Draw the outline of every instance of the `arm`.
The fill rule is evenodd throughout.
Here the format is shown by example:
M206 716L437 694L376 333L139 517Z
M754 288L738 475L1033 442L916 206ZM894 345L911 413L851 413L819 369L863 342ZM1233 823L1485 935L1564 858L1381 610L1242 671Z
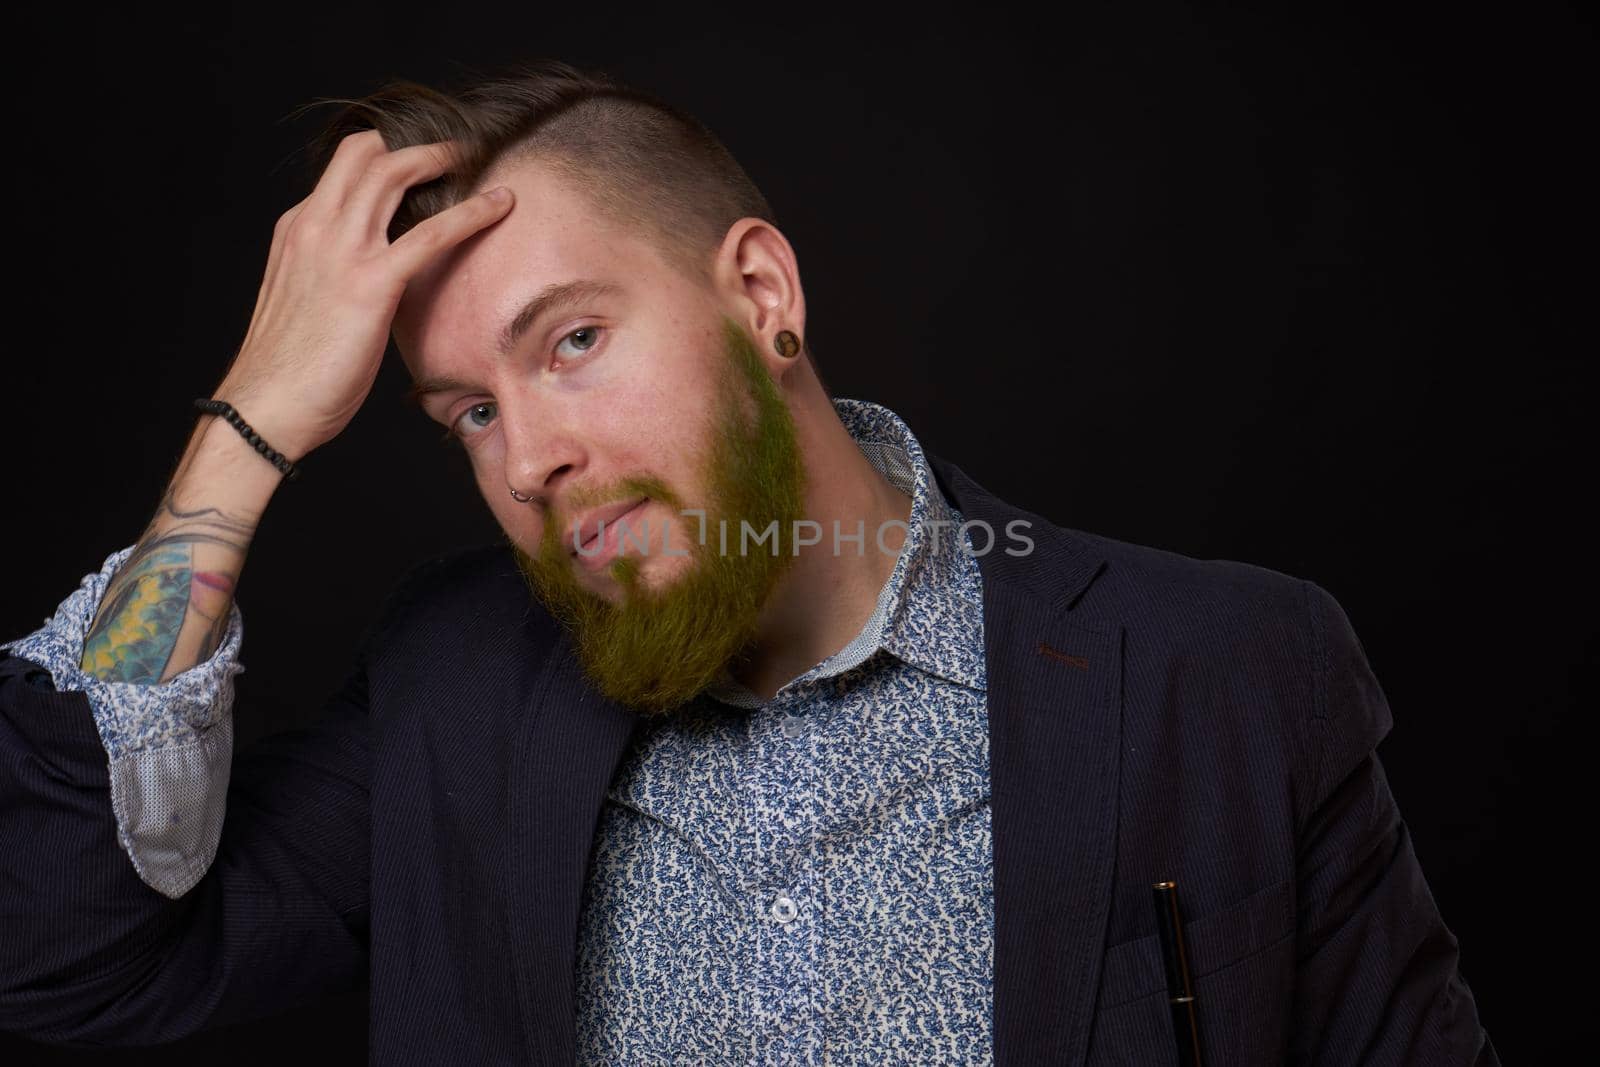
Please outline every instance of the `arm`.
M233 594L250 540L280 475L231 428L208 415L192 436L156 517L114 572L32 640L0 659L0 1015L0 1028L53 1043L135 1045L173 1041L201 1029L277 1014L328 991L352 988L365 977L368 827L365 642L362 659L313 727L263 739L229 769L231 688L224 684L239 642ZM376 130L344 136L312 194L278 218L255 311L243 344L214 396L231 401L272 446L295 461L340 433L361 406L377 374L400 297L411 279L460 241L505 216L514 196L470 196L387 241L387 222L407 187L440 177L456 163L450 141L389 149Z
M366 681L364 657L310 728L265 737L235 760L224 804L193 791L227 813L213 861L191 889L176 900L148 886L123 855L111 809L107 761L87 698L82 692L56 690L44 671L13 655L0 660L0 880L0 1028L41 1042L72 1046L129 1046L170 1042L205 1029L284 1012L327 994L358 988L365 979L368 851Z
M2 647L45 668L57 692L80 691L86 699L107 760L108 786L120 844L145 884L170 897L179 897L199 880L214 855L223 820L232 749L233 677L244 669L238 660L243 624L231 594L255 526L280 476L231 427L211 416L203 416L156 514L138 544L113 554L97 574L88 575L40 631Z
M243 625L232 594L253 529L281 475L223 421L203 416L156 514L138 543L114 554L65 601L42 630L8 646L0 668L0 878L8 888L0 908L0 1029L62 1045L137 1045L170 1041L207 1028L285 1010L321 993L351 988L364 977L364 674L358 668L313 730L266 739L232 767L232 695Z
M122 854L109 808L106 754L85 693L56 690L47 673L26 659L0 652L0 864L0 1021L0 1030L62 1047L139 1046L171 1042L213 1028L277 1015L329 995L359 989L367 976L370 807L368 789L368 664L437 562L417 566L399 582L361 640L356 665L310 726L264 737L237 755L226 790L226 814L214 859L190 890L176 900L147 886Z
M1298 837L1298 957L1291 1059L1296 1064L1473 1064L1498 1066L1499 1059L1480 1022L1473 996L1460 973L1457 940L1441 919L1375 750L1392 725L1390 708L1345 612L1327 590L1307 581L1312 677L1317 704L1305 745L1310 757Z
M152 521L105 591L92 626L83 635L79 669L94 680L150 685L168 682L214 654L228 627L235 588L250 542L281 476L229 424L213 415L202 415Z

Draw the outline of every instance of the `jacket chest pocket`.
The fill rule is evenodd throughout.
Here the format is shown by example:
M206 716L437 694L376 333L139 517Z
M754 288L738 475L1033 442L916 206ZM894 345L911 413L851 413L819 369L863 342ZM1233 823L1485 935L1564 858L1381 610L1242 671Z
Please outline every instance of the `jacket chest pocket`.
M1286 879L1238 901L1185 921L1184 930L1194 987L1199 1033L1207 1062L1239 1065L1282 1062L1292 991L1295 920L1291 879ZM1153 933L1111 946L1106 953L1088 1060L1091 1065L1138 1064L1147 1067L1178 1062L1159 935Z

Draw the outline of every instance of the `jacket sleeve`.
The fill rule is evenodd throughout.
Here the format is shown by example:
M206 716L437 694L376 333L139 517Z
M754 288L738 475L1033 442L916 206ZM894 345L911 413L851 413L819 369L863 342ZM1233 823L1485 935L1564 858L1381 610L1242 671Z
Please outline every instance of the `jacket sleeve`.
M140 1046L170 1042L215 1027L277 1015L334 993L356 990L366 981L369 853L367 666L374 648L401 608L413 573L401 583L364 637L356 664L310 726L264 737L234 757L216 856L192 888L175 899L145 883L120 844L105 750L89 700L82 691L59 691L45 668L8 653L0 662L0 904L0 1028L43 1043L66 1046Z
M144 883L170 897L179 897L198 881L213 858L221 830L232 755L234 677L246 668L238 661L242 642L242 615L236 602L230 605L228 625L219 646L210 657L162 684L139 684L98 678L80 668L86 638L110 582L137 546L129 545L109 555L98 572L87 574L38 631L0 647L46 671L57 692L80 691L87 700L107 761L110 793L119 843Z
M1297 840L1298 945L1291 1062L1298 1064L1447 1064L1499 1066L1498 1056L1480 1022L1472 993L1460 973L1458 940L1446 926L1429 889L1375 749L1393 726L1391 710L1346 614L1330 592L1306 581L1314 708L1308 740L1309 770Z

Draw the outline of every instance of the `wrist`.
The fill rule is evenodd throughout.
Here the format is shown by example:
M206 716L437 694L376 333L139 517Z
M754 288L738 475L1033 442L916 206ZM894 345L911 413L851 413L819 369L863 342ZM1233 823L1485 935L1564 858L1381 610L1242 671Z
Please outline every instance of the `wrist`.
M196 398L193 405L196 409L228 423L251 447L289 480L298 479L300 471L294 461L277 449L228 401L214 398Z
M242 500L265 502L285 479L284 474L252 446L237 429L221 417L196 411L198 423L174 479L175 483L198 482L211 486L228 484Z

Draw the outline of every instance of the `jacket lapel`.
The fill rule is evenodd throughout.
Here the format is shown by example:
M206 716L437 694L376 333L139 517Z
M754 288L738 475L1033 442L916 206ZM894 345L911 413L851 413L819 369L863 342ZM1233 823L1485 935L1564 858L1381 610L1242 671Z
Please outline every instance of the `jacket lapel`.
M1070 613L1077 598L1104 566L1089 544L1040 517L1009 506L982 489L953 464L929 456L941 487L967 520L987 522L995 534L991 551L977 557L983 581L995 903L994 1032L996 1065L1081 1062L1086 1052L1113 887L1120 768L1122 627L1089 627L1075 622ZM1029 522L1011 537L1007 525L1017 519ZM1021 535L1035 542L1028 550Z
M515 905L510 920L519 1006L528 1042L529 1063L540 1065L571 1065L576 1059L575 965L582 893L605 791L641 718L607 698L585 680L568 636L562 631L522 713L512 790L507 897Z

